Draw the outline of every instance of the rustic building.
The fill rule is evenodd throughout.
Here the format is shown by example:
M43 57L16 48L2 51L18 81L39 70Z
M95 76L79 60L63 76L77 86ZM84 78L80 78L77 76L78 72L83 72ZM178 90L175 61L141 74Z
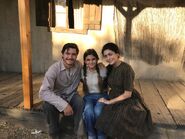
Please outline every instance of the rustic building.
M90 48L95 48L100 54L102 45L108 42L116 42L119 46L125 60L132 65L136 72L137 78L143 78L175 80L184 79L185 77L185 23L185 2L179 0L159 1L136 0L130 1L118 0L114 1L110 0L101 0L94 2L91 0L72 2L63 0L31 0L30 3L31 39L32 55L32 72L44 73L51 64L60 57L60 50L63 45L68 42L74 42L78 44L80 48L80 54L78 58L82 61L82 55L85 49ZM0 35L1 44L0 45L0 71L8 71L21 72L21 58L19 26L18 5L17 1L11 0L0 0L0 7L1 10L0 15L1 20L0 25L1 30Z

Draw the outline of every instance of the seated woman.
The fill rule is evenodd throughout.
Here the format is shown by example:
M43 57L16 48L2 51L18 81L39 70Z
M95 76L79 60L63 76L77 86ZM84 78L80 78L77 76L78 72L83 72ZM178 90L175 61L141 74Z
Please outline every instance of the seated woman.
M149 109L147 107L144 103L143 100L139 94L134 88L134 72L131 66L124 62L119 59L120 55L119 50L117 45L113 43L108 43L103 46L102 53L106 60L109 64L107 68L108 72L108 86L110 87L109 98L111 99L102 98L98 101L106 104L103 109L102 112L98 118L95 127L99 130L104 131L109 137L119 139L137 139L144 138L151 133L152 129L152 121Z
M87 131L88 139L105 139L105 137L104 133L99 130L96 130L95 127L96 120L97 118L100 114L102 110L104 104L98 101L99 98L107 98L107 90L105 82L104 84L104 80L106 77L106 69L104 65L99 63L98 65L98 62L99 58L95 50L93 49L90 49L86 50L83 57L84 61L83 70L82 68L82 73L83 89L85 94L84 99L84 110L83 115L85 126Z

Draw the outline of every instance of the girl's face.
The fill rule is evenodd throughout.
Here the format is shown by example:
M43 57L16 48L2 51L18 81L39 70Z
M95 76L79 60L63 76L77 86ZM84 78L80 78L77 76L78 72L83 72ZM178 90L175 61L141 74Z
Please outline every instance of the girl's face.
M119 54L114 52L114 51L107 49L103 52L103 55L106 61L107 62L111 65L117 64L116 63L119 59Z
M94 70L96 67L97 61L98 61L96 57L92 55L88 55L85 59L85 61L84 61L86 65L89 70Z

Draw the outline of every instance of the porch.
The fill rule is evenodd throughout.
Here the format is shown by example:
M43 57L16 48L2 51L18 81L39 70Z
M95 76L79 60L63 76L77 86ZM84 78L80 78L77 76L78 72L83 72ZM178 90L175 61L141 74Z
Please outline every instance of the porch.
M136 80L135 85L136 89L140 91L146 103L147 104L151 111L153 120L155 124L161 127L167 127L176 129L177 128L185 128L185 82L183 81L179 81L173 82L173 81L151 80ZM21 73L13 73L1 72L0 75L0 108L5 108L9 109L14 108L19 109L23 109L23 105L22 84L22 77ZM33 101L34 105L32 109L34 111L40 111L42 110L41 105L42 101L38 98L38 92L42 81L44 76L43 74L34 74L32 75L33 79ZM82 92L82 87L79 87L79 92Z

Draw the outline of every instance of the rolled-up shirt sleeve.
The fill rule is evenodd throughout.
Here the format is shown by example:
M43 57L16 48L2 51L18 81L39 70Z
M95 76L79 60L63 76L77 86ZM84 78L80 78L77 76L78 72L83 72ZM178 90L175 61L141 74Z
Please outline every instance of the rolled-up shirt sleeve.
M45 75L44 79L39 92L39 96L42 100L47 102L53 105L61 112L67 107L68 103L67 101L66 101L62 98L54 93L54 87L57 74L57 70L53 67L49 68Z

